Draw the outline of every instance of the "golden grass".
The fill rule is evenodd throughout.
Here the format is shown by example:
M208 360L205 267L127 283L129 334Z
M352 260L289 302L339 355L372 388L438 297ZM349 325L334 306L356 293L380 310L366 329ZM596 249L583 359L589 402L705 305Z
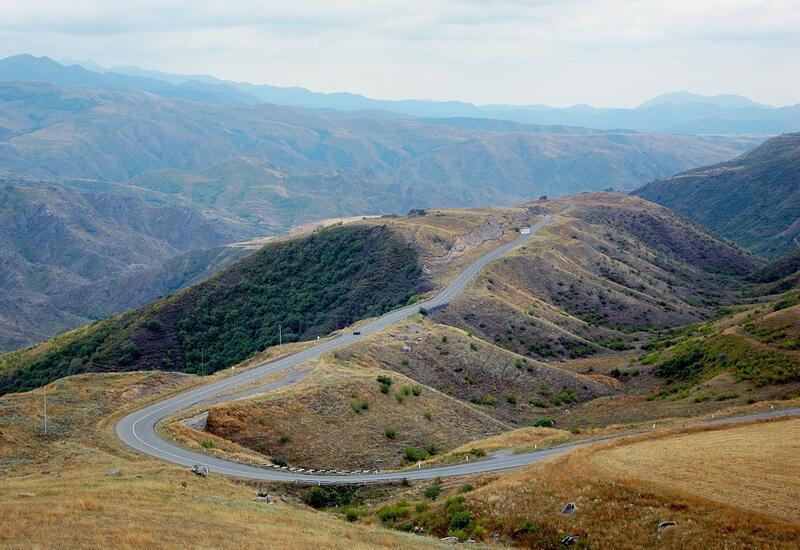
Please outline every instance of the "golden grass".
M118 443L111 432L114 422L123 412L197 383L197 377L159 373L132 373L71 376L48 385L51 436L44 437L41 432L41 391L1 396L0 402L0 548L212 548L231 547L254 548L416 548L436 541L358 524L350 524L310 510L301 505L279 501L273 506L253 502L254 489L213 474L205 480L192 474L187 470L136 454ZM119 470L119 475L106 475L111 470Z
M758 512L796 523L800 522L800 418L778 422L760 423L735 428L682 435L621 446L592 456L592 462L613 474L636 478L690 493L751 511Z
M293 386L249 399L213 406L209 412L208 430L215 435L260 452L265 456L279 456L295 466L317 468L383 468L401 466L404 447L411 446L421 449L432 442L441 451L453 448L465 441L504 431L508 426L473 407L430 388L423 386L420 396L409 394L398 400L397 394L404 387L413 387L417 385L414 381L399 374L374 368L356 367L328 356L316 362L321 365L305 380ZM385 374L394 379L388 394L382 394L376 378L378 374ZM368 402L368 408L355 412L351 404ZM395 429L396 436L391 439L384 434L387 428Z

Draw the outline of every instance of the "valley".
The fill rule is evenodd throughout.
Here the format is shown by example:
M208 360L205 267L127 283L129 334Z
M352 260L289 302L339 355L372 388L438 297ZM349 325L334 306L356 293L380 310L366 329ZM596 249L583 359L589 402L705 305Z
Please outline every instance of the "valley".
M0 511L0 547L241 548L415 548L469 544L491 548L795 548L800 535L797 491L800 370L799 133L769 135L796 127L797 106L774 108L738 96L668 93L631 108L515 106L408 100L374 100L352 93L327 93L125 67L110 70L21 54L0 60Z

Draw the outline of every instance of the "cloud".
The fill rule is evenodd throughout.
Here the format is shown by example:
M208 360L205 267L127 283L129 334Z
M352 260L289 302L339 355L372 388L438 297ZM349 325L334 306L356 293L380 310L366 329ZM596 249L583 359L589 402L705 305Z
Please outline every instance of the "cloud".
M497 103L524 103L630 105L667 90L690 89L703 93L741 93L768 103L795 103L800 80L800 13L795 0L594 0L529 1L517 0L378 0L213 1L197 0L117 2L81 0L66 3L55 0L1 1L0 52L6 55L23 51L55 57L88 58L105 65L130 64L177 72L204 72L230 79L303 86L323 91L349 90L386 98L423 97Z

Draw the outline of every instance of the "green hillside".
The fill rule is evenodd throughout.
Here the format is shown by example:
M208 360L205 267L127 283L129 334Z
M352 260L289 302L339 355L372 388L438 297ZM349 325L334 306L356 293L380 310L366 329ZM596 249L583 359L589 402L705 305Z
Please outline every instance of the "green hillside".
M794 249L800 236L800 133L782 135L771 139L752 151L731 161L682 173L665 179L654 181L633 193L637 195L675 210L758 254L774 259Z
M28 390L66 375L90 371L173 370L192 373L209 374L242 361L254 353L278 343L278 325L282 325L283 342L289 342L313 338L349 324L360 318L379 314L407 302L411 296L428 288L417 262L417 251L393 235L386 227L341 226L319 231L298 240L271 244L237 262L210 279L142 308L57 337L40 345L0 357L0 393Z

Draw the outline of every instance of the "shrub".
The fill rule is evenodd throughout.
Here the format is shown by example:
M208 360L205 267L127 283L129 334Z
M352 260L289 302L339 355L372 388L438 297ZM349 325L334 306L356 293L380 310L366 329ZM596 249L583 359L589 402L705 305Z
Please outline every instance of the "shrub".
M358 520L359 515L358 511L352 508L348 508L345 512L345 517L348 522L354 522Z
M382 375L378 375L376 379L379 384L384 385L391 386L393 382L393 380L390 376L381 374Z
M545 383L543 383L539 386L538 393L539 395L544 396L549 396L551 393L549 386Z
M400 364L403 366L409 366L410 363L408 358L406 357L402 357L400 361Z
M290 442L291 441L291 437L289 435L285 434L280 436L279 441L280 444L285 444Z
M356 414L360 414L361 410L369 410L369 402L366 400L362 401L354 400L349 403L351 408Z
M463 485L458 489L458 493L462 494L467 493L473 490L474 486L468 483Z
M551 428L555 426L555 420L549 417L542 417L544 418L537 419L534 423L534 427L542 427Z
M422 387L418 385L417 385L412 388L412 392L414 396L419 396L422 392Z
M396 437L396 432L395 428L387 427L384 432L386 438L391 439L395 439Z
M424 494L425 497L431 500L435 500L441 494L442 490L441 485L435 483L425 489Z
M507 394L506 399L509 404L515 405L517 402L517 398L515 394L511 393Z
M580 434L581 432L581 431L578 425L576 424L571 427L570 432L574 435Z
M468 537L467 533L464 530L460 529L450 529L448 532L448 536L454 537L458 539L458 540L462 542L466 540Z
M476 351L478 350L478 346L473 342L470 342L470 348L472 351Z
M453 513L450 517L450 524L453 529L461 529L465 528L469 525L471 518L470 513L466 510L460 510Z
M426 459L424 452L420 450L413 447L406 447L403 452L403 457L405 461L410 462L417 462Z
M578 402L578 398L577 394L574 389L565 387L562 391L553 398L553 403L557 406L564 404L570 403L574 403Z
M216 447L215 442L209 439L205 439L202 443L202 447L206 449L211 449Z
M547 404L543 401L541 399L535 398L531 398L529 402L532 405L536 407L542 408L546 408Z
M285 467L289 464L283 459L279 457L275 456L270 458L270 461L277 466L281 467Z
M388 505L384 506L378 510L378 516L381 521L385 523L390 523L409 516L410 512L410 508L406 502L402 500L392 505Z
M398 391L397 393L396 391L395 397L398 403L402 404L403 403L405 399L405 395L402 391Z
M410 386L403 386L400 391L404 396L407 396L411 394L413 390L412 389Z
M437 446L433 443L428 443L425 448L425 451L430 455L436 455L438 451L438 450Z
M426 411L423 415L426 420L431 421L432 419L432 414L430 411Z
M316 509L324 508L332 504L335 500L335 496L325 488L318 486L312 486L304 495L303 499L306 504Z
M415 511L419 514L423 513L429 509L429 504L423 501L421 501L415 504Z
M517 531L524 533L531 534L537 534L541 531L541 527L537 524L528 520L527 520L518 525Z
M443 335L441 338L441 342L443 343L447 343L448 342L448 338L447 335Z
M381 393L386 394L388 394L390 390L390 385L388 384L382 384L381 383L380 388Z

